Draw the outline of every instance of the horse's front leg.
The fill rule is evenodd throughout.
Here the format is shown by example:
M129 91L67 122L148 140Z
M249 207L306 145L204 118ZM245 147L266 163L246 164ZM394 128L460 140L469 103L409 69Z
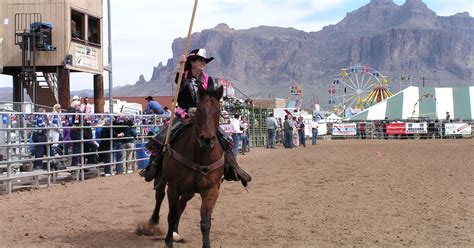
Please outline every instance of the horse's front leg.
M202 203L200 211L201 215L201 223L200 221L202 236L202 241L203 243L202 247L209 248L210 246L210 241L209 237L211 226L211 220L213 209L218 198L219 192L220 182L211 188L205 190L201 192Z
M159 223L159 215L162 202L164 200L165 194L166 183L162 182L156 189L155 187L155 198L156 202L154 210L152 215L149 221L150 224L154 225L158 225Z
M179 199L177 207L178 209L178 222L174 231L177 234L173 234L173 237L174 241L181 241L181 238L178 231L180 219L186 207L188 201L193 198L194 194L195 193L187 193L183 195Z
M177 226L179 222L179 218L178 203L180 196L178 191L174 185L170 184L167 191L169 205L168 222L168 231L165 240L166 247L170 248L173 247L173 234L174 230L177 230Z

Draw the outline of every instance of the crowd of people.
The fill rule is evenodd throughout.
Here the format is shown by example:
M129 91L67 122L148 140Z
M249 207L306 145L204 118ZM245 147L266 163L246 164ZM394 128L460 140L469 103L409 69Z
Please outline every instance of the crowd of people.
M275 118L273 114L270 114L266 121L266 126L268 134L267 137L267 148L272 149L276 149L277 134L278 135L281 128L283 132L282 142L285 149L289 149L301 146L306 148L306 125L302 117L297 118L293 116L289 115L285 115L283 123ZM312 141L312 145L317 145L318 127L318 122L314 119L310 122Z
M109 165L104 165L104 175L107 176L113 175L110 164L115 162L115 173L118 174L133 172L136 168L136 157L135 146L137 134L134 117L123 115L106 116L93 115L92 105L87 101L90 100L86 97L81 100L78 96L74 96L68 109L62 114L62 107L58 104L54 105L51 113L46 113L45 108L40 108L33 121L32 126L42 128L33 130L30 139L30 152L36 159L33 164L34 170L42 170L46 169L46 161L41 159L48 155L46 150L49 150L49 156L66 155L72 154L70 166L80 166L82 163L87 164L95 164L102 162ZM51 163L51 169L55 170L64 169L64 165L53 160ZM53 145L42 144L49 141ZM125 157L126 161L125 168L123 162ZM50 149L46 149L48 145Z

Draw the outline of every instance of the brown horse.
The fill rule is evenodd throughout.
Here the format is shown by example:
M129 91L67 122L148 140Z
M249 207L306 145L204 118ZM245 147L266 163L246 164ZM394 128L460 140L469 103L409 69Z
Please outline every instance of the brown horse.
M160 207L165 195L166 184L169 204L168 223L168 230L165 241L167 247L173 247L173 233L178 231L179 221L188 201L197 193L201 194L202 203L200 211L201 215L201 227L203 247L210 247L209 235L211 226L211 215L219 194L220 186L224 171L224 153L217 139L220 113L220 102L223 92L222 86L215 90L205 90L200 86L198 90L199 103L195 114L192 118L192 124L174 141L165 150L162 170L163 174L162 183L160 178L155 178L156 200L156 207L150 220L150 224L158 224Z

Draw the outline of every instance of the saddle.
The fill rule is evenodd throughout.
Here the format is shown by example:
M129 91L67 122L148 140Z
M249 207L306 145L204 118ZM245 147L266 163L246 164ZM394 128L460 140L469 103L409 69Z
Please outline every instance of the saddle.
M156 155L160 154L164 146L166 138L166 134L169 126L165 126L151 139L150 139L146 146L146 149L151 152L152 155ZM183 120L178 118L177 117L173 123L173 126L170 135L170 139L169 143L171 144L175 142L184 132L186 130L191 127L193 122L193 118L188 118Z

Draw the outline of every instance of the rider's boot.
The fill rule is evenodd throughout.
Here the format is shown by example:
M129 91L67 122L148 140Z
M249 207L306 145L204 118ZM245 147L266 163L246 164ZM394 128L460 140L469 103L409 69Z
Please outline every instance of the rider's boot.
M225 153L224 174L224 179L228 181L241 181L242 184L245 188L250 180L251 182L251 176L239 166L237 162L231 149L228 149Z
M158 175L161 175L162 167L162 163L163 157L160 153L159 155L151 156L149 162L148 166L140 172L140 176L144 177L144 178L146 182L150 182L155 179Z
M232 141L225 133L222 129L219 129L219 134L218 136L220 145L225 152L224 173L224 179L228 181L240 181L245 188L251 180L251 176L239 166L234 156L231 145Z

